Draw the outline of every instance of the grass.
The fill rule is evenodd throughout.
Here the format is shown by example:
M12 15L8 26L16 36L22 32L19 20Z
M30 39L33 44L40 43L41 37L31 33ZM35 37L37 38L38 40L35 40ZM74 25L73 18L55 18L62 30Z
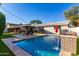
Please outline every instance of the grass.
M14 56L14 55L10 50L1 40L1 39L15 37L10 34L6 33L5 33L1 36L0 43L0 56Z
M77 49L76 53L78 54L75 55L79 56L79 36L77 39Z
M1 39L8 38L15 37L11 34L5 33L1 36Z
M77 41L76 45L77 44L76 48L77 46L76 54L72 54L72 56L79 56L79 37L78 36L76 43Z

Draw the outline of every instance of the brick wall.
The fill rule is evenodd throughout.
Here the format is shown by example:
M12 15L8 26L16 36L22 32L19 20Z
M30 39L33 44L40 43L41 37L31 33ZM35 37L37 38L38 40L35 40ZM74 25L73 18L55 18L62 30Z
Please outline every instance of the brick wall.
M61 41L61 49L70 53L76 54L76 44L77 42L76 41L77 37L73 36L64 35L60 35Z

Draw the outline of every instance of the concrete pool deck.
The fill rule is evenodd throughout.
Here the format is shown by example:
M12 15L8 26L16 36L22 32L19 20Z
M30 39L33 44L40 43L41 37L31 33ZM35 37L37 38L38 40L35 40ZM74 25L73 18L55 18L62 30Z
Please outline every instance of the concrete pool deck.
M68 52L61 49L60 54L60 56L71 56L71 53Z
M7 39L2 39L2 40L11 51L17 56L31 56L31 54L30 54L17 46L11 42L16 41L14 39L16 38L9 38Z
M12 43L15 41L17 41L30 38L40 36L46 35L48 34L39 34L41 35L27 37L28 36L22 36L18 35L17 34L15 38L11 38L3 39L2 40L11 51L17 56L32 56L32 55L20 48L14 44ZM71 54L63 50L60 51L60 56L71 56ZM50 34L48 35L53 35L54 34Z

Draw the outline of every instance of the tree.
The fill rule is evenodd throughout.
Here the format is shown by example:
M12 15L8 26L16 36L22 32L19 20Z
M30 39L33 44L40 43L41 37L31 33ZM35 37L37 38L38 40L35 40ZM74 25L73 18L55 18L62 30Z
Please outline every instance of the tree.
M6 24L6 20L5 16L1 11L0 14L0 39L2 34L3 34Z
M42 24L42 21L38 20L33 20L29 23L32 24Z
M71 7L68 11L67 9L64 13L65 18L68 20L70 20L70 22L73 26L77 26L78 24L79 23L75 22L79 20L79 6L75 6Z

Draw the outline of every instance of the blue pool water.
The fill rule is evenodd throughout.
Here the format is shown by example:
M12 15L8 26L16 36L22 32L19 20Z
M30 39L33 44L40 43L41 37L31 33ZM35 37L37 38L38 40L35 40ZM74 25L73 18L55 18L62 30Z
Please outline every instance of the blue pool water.
M31 38L26 40L22 40L22 41L15 42L14 44L15 44L27 52L30 53L32 56L58 56L60 52L60 41L58 41L59 40L58 37L54 37L54 36L40 36L40 37ZM59 48L58 50L54 49L55 47L58 47ZM58 42L59 42L59 43Z

